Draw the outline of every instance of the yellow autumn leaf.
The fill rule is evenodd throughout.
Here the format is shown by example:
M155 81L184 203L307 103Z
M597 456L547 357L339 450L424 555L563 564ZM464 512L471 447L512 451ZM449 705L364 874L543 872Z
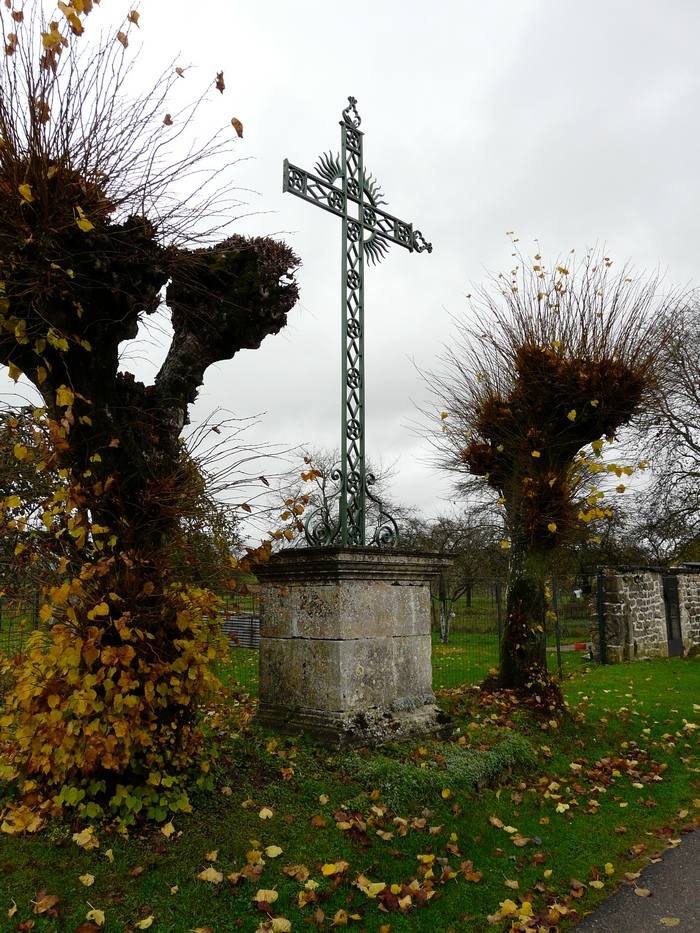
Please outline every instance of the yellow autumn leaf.
M98 926L105 926L105 912L102 910L93 908L92 905L88 904L92 909L86 914L86 918L88 921L92 921Z
M25 202L32 202L35 200L32 193L31 189L31 185L27 184L23 184L18 186L18 190L21 196Z
M133 923L134 928L143 930L149 928L152 924L155 918L154 915L151 915L138 922Z
M210 866L201 872L196 876L198 880L200 880L211 883L218 884L223 881L223 874Z
M270 858L275 858L279 856L282 852L282 848L276 845L271 845L265 848L265 854Z
M16 383L22 374L22 370L11 361L8 361L9 376Z
M176 831L172 822L168 822L168 823L161 827L161 833L168 838Z
M276 890L270 889L259 889L253 897L253 900L257 902L264 902L270 904L274 903L279 898L279 894Z
M589 886L593 888L600 889L604 887L604 882L598 879L589 882Z
M511 899L506 899L505 901L500 903L500 912L502 917L505 917L518 911L518 906Z
M538 451L533 451L532 450L531 455L533 458L539 458L541 455L542 454Z
M552 533L556 532L557 528L557 527L556 523L552 522L548 524L548 530Z
M76 209L78 216L75 221L76 225L84 232L88 232L94 228L94 226L85 216L84 212L80 206L76 205Z
M42 366L37 367L37 379L40 385L46 380L47 376L47 370Z
M613 874L615 873L615 869L612 863L609 862L605 864L605 870L606 874Z
M91 874L87 873L86 874L79 876L79 880L84 886L88 887L94 884L95 876Z
M291 933L292 928L291 923L286 917L273 917L270 922L269 929L274 933Z
M56 405L64 407L70 406L74 403L75 396L72 390L65 385L61 385L56 391Z
M501 547L505 549L510 548L511 545L509 540L502 540L501 543Z
M567 418L573 422L576 418L577 414L576 410L572 410L568 412L567 417Z
M95 837L95 828L91 826L78 833L74 833L72 837L73 841L79 846L87 851L97 848L99 848L99 840Z
M270 819L275 815L272 809L268 807L263 807L259 812L260 819L266 820Z

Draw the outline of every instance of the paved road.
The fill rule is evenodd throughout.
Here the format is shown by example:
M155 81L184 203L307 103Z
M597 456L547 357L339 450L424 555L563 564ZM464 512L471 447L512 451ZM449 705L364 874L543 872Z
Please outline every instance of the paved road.
M665 930L673 930L677 933L700 933L700 829L683 836L681 846L664 852L662 861L646 867L635 884L641 888L651 890L651 897L641 897L634 894L634 886L623 886L598 909L587 916L573 928L574 933L661 933Z

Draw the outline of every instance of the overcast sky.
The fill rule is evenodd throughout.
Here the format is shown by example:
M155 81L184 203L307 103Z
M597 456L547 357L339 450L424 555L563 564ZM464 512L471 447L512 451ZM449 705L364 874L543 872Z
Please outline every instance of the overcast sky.
M437 0L356 0L352 3L275 0L209 0L205 5L169 0L144 0L140 7L143 78L174 60L191 67L184 81L194 94L223 69L227 89L202 110L202 132L236 117L244 124L243 140L231 139L232 178L247 204L235 230L249 235L281 235L301 257L300 301L283 332L209 371L195 410L195 419L221 407L240 417L261 415L248 437L288 447L336 447L340 439L340 287L341 225L337 218L281 191L283 158L311 170L321 153L339 150L341 113L350 94L356 97L365 135L365 166L380 181L389 211L419 228L434 247L432 254L411 254L395 246L379 266L369 268L365 289L367 451L374 460L399 461L394 496L429 513L444 508L450 484L425 463L429 446L410 429L429 397L419 373L430 369L455 330L451 319L467 313L466 294L491 271L510 270L512 247L505 231L514 231L525 254L541 251L550 258L602 242L616 263L631 259L639 270L662 270L669 285L699 285L700 5L696 0ZM110 0L94 16L106 17Z

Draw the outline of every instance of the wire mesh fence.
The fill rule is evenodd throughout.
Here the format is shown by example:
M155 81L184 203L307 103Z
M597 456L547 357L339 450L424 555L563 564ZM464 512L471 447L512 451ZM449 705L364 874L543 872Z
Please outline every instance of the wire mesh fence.
M442 643L437 615L437 599L433 602L433 685L435 690L451 689L468 684L476 684L485 679L491 669L498 666L499 646L505 611L505 581L495 578L476 580L467 586L466 591L453 605L449 635L446 643ZM548 584L548 608L545 628L549 671L562 673L589 661L591 614L591 600L594 578L577 576L553 579Z
M500 639L505 611L505 582L498 579L481 579L473 582L455 603L447 643L442 643L436 614L433 624L432 641L433 687L437 691L481 682L498 663ZM549 607L546 622L548 669L562 674L590 662L590 635L595 597L595 577L559 577L548 584ZM227 635L231 649L229 662L220 670L222 678L235 692L256 697L258 693L258 661L260 604L258 596L223 593L221 615L222 633ZM38 593L18 599L0 599L0 651L7 658L21 652L30 633L40 627ZM9 677L0 673L0 692L9 688Z

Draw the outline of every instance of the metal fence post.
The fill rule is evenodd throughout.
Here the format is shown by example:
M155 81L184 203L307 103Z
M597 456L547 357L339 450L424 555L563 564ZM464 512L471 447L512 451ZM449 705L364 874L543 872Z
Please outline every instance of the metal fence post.
M605 619L603 593L603 571L600 567L597 572L597 608L599 641L599 663L603 665L606 663Z
M499 646L502 638L503 624L502 599L502 582L500 578L497 578L496 583L497 619Z
M558 607L557 592L557 585L554 579L552 581L552 605L555 618L555 637L557 657L558 673L559 678L562 679L563 667L562 665L561 650L560 629Z

